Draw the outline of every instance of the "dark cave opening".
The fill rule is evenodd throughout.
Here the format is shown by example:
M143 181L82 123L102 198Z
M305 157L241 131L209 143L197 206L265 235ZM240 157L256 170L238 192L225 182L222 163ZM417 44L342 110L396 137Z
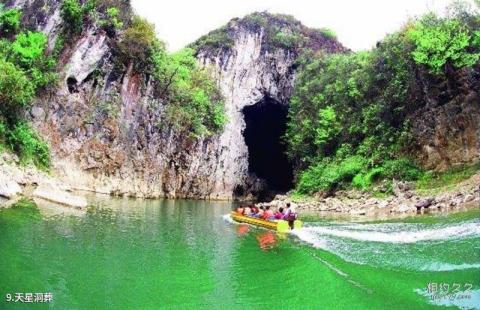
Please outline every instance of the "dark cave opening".
M251 106L244 107L243 111L246 127L243 133L249 154L249 172L266 181L269 190L276 193L285 192L291 189L293 184L293 169L286 155L286 145L283 143L282 138L286 131L288 107L269 97L264 97L262 100Z

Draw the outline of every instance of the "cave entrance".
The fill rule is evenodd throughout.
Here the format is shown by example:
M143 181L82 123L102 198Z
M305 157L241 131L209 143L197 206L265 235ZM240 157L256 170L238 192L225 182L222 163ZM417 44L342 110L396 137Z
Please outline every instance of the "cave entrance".
M286 155L286 145L282 142L282 138L286 131L288 107L269 97L264 97L262 100L251 106L244 107L243 111L246 127L243 134L248 149L249 157L249 172L264 180L267 184L267 190L276 193L283 193L292 188L293 180L293 169Z

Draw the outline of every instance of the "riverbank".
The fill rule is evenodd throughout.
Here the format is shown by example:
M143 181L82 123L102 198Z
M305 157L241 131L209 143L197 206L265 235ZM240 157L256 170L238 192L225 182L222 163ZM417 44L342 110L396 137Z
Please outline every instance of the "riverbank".
M285 205L289 202L295 204L299 212L306 214L326 214L336 216L354 216L383 217L422 214L428 212L439 212L459 210L475 207L480 207L480 173L478 169L467 175L458 174L455 181L447 184L434 184L436 180L432 180L431 184L420 186L416 183L394 182L392 195L376 196L370 192L355 190L347 190L337 191L329 197L316 197L293 195L278 195L270 202L257 203L257 207L269 205L276 208ZM68 180L56 176L54 172L47 172L39 170L33 166L21 166L16 155L9 153L1 153L0 158L0 207L10 207L24 197L32 199L36 201L40 200L77 209L84 209L88 206L87 200L78 188Z
M0 208L10 207L18 202L23 198L28 198L32 199L36 202L46 201L52 203L77 209L85 209L87 206L87 201L85 197L74 193L72 186L62 180L47 172L39 170L32 165L21 166L17 156L7 152L0 154Z
M379 217L410 215L460 210L470 208L480 207L480 171L464 180L454 184L450 184L433 188L424 187L420 188L413 182L393 182L393 194L382 197L375 197L373 193L354 189L338 191L325 198L319 197L292 195L278 195L270 202L257 204L257 206L270 206L276 208L284 206L288 203L294 204L299 212L306 214L317 213L344 216L342 215L356 216Z

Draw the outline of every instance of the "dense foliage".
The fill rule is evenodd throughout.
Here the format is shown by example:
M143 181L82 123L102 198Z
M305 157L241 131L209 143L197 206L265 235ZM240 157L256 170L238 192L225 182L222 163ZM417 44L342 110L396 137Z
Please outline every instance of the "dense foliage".
M7 15L15 17L5 24L3 16L8 13L1 13L3 39L0 39L0 144L18 154L22 162L26 163L32 161L39 167L48 167L50 161L48 145L43 141L23 119L25 110L30 104L36 94L54 83L57 77L54 71L56 60L45 54L47 39L42 32L21 31L19 19L21 15L16 13ZM14 8L5 12L17 11ZM4 30L7 24L9 31Z
M64 28L67 33L71 35L77 34L82 31L83 21L83 12L82 7L78 0L64 0L61 7L61 16L65 23Z
M444 72L448 66L452 66L460 68L473 65L479 61L480 57L478 40L476 39L480 33L478 29L475 32L460 20L454 19L449 19L443 20L432 14L430 14L413 24L407 32L407 36L415 45L412 55L416 62L423 64L428 66L432 72L437 73Z
M220 131L223 127L225 120L223 100L217 86L206 69L199 68L193 50L187 48L171 54L167 53L164 44L156 38L154 26L142 18L135 16L130 25L124 32L118 47L119 58L127 66L132 66L137 72L151 75L155 81L156 96L166 105L165 116L159 125L163 127L164 123L183 133L187 133L194 138L211 135Z
M332 40L336 40L336 36L334 32L326 28L320 29L311 29L304 26L291 15L279 14L272 14L265 12L256 12L239 19L233 19L228 24L205 35L193 43L189 46L195 50L204 49L210 50L223 49L229 49L233 47L235 31L236 27L243 27L252 31L257 32L263 31L263 48L266 50L272 50L276 48L281 48L293 51L298 51L306 47L310 47L313 41Z
M157 73L160 81L159 85L168 103L166 113L166 121L177 129L185 132L194 137L207 136L220 131L225 123L226 120L224 112L223 98L215 82L210 76L206 69L199 69L192 49L184 49L180 51L167 56L164 61L158 64Z
M126 22L130 21L132 14L129 1L123 0L89 0L85 1L73 0L64 0L61 6L61 16L64 22L63 29L68 40L72 39L81 32L85 25L96 24L103 28L110 37L114 37L120 29L121 30Z
M21 14L20 10L16 9L11 9L5 10L2 4L0 4L0 35L9 36L13 35L13 34L17 33L20 28L20 22Z
M410 145L409 115L426 104L418 78L419 74L428 77L430 75L440 83L448 78L449 71L478 64L479 47L475 39L479 28L471 14L466 14L468 18L459 18L457 14L444 18L429 15L409 23L400 31L387 37L372 51L315 57L311 56L301 58L299 75L296 81L295 90L290 103L289 120L285 139L288 145L288 154L297 169L297 190L301 193L313 193L352 186L367 188L377 181L391 178L411 180L419 179L423 173L409 158L406 146Z

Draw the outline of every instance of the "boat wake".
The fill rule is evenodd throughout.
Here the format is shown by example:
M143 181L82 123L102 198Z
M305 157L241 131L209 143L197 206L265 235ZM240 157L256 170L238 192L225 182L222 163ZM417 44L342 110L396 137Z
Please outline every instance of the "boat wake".
M223 220L224 220L229 223L234 224L236 223L232 218L230 214L226 214L224 215L223 216Z
M409 223L350 224L334 223L310 224L300 230L292 232L299 240L315 248L330 252L339 256L344 260L355 263L392 268L412 269L422 271L444 271L474 269L480 269L480 262L478 258L478 251L475 246L480 238L480 224L478 220L445 224L427 224ZM465 257L463 261L456 260L451 254L450 248L455 248L458 255Z
M411 226L403 224L398 225L386 224L378 224L377 230L372 224L362 228L360 224L353 226L348 226L337 228L317 226L306 227L302 230L295 233L299 238L316 247L324 248L325 244L321 237L326 235L335 237L352 239L362 241L393 243L414 243L424 241L429 241L453 239L458 239L473 236L480 236L480 222L473 222L471 223L464 223L451 226L428 229L423 229L416 227L412 223ZM396 226L406 229L407 228L411 230L398 230Z

